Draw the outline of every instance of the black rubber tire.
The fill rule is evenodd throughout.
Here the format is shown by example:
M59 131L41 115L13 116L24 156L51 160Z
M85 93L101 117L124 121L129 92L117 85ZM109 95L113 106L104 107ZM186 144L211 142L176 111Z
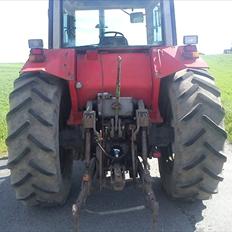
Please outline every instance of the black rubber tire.
M171 146L165 148L161 148L162 153L162 157L159 162L162 185L168 194L174 198L181 198L187 200L194 200L198 199L202 200L209 199L211 195L217 193L217 187L219 182L223 180L221 174L226 157L223 152L225 142L227 135L224 129L223 119L225 114L220 102L220 91L215 87L214 78L209 75L207 71L199 69L189 69L178 72L174 77L167 79L166 84L167 94L169 99L164 106L170 117L166 116L166 123L170 123L173 126L175 135L174 142Z
M61 116L65 115L61 108L61 104L63 92L63 86L60 80L39 74L28 74L17 78L14 84L14 89L9 98L10 104L10 110L7 116L8 130L9 137L6 140L9 156L8 161L8 165L11 171L11 184L14 188L16 193L16 198L28 206L36 206L34 205L49 206L60 205L64 204L70 191L72 167L72 157L59 147L59 131L62 123Z

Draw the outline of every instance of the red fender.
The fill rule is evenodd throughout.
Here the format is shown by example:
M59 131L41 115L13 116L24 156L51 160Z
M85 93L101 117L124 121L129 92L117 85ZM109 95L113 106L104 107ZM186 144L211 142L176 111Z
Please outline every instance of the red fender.
M44 49L45 62L32 62L28 60L23 67L20 72L22 73L33 72L44 72L56 77L69 81L69 88L71 100L71 111L69 119L68 124L81 124L82 114L78 110L78 101L76 89L76 54L75 49L55 49L47 50L49 49Z
M158 122L162 122L162 119L160 115L159 108L158 104L159 104L160 81L163 78L167 77L177 72L178 71L188 68L208 68L207 64L204 60L200 58L192 59L188 59L184 58L183 53L184 45L179 47L154 48L151 51L151 57L153 66L152 67L153 73L153 77L152 81L153 85L152 106L152 110L150 114L150 118L152 122L156 123Z
M123 53L119 50L115 49L115 53L110 52L112 49L107 53L98 54L98 50L92 52L90 57L89 52L85 54L77 54L75 49L60 49L44 50L45 62L32 62L28 60L22 69L20 73L33 72L44 72L54 76L68 81L71 100L71 111L68 123L71 125L81 124L82 118L82 110L88 100L95 98L97 93L102 91L101 80L105 74L106 78L104 81L104 91L108 91L113 93L115 87L116 69L117 66L116 59L118 55L123 56L122 89L122 95L135 97L137 99L143 99L150 110L150 116L151 122L158 123L162 123L162 118L160 114L158 105L159 101L160 80L177 72L183 69L190 68L208 68L208 66L201 58L193 59L186 59L183 55L183 50L184 46L180 47L168 47L152 48L144 55L140 52L130 52L132 48L128 47L123 49ZM83 88L79 90L75 89L77 81L83 84ZM142 48L135 48L139 51ZM101 67L104 62L104 68ZM141 77L143 78L141 83Z

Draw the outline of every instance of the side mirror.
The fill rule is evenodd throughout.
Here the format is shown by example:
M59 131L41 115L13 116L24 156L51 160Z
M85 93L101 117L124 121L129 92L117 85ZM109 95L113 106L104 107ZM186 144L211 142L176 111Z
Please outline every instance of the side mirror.
M131 13L130 16L130 22L133 23L143 23L144 21L144 16L143 12L134 12L136 13Z

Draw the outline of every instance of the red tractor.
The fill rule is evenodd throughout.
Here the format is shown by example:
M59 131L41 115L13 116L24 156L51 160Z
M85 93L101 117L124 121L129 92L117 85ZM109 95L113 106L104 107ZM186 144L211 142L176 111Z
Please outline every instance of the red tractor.
M171 197L188 200L207 199L217 192L218 183L223 180L221 173L226 157L222 152L227 135L223 128L224 111L220 102L220 92L215 85L214 79L207 71L208 66L199 56L196 46L197 36L184 36L184 46L177 46L173 0L106 0L49 0L49 49L44 49L42 40L29 40L30 55L14 84L14 89L10 96L10 110L7 117L9 135L6 141L9 153L9 166L11 170L11 183L16 192L16 198L29 206L41 205L46 206L63 204L68 197L71 184L72 165L74 160L83 160L85 167L82 186L76 203L73 207L73 212L77 216L90 191L93 180L101 189L107 186L117 191L124 190L128 177L135 182L141 182L147 199L152 210L155 221L158 207L152 187L148 159L158 158L162 185L164 189Z

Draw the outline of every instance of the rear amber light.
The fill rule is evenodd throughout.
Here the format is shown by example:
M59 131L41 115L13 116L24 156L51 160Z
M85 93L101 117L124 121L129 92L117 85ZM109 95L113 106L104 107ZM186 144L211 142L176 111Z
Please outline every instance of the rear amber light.
M195 51L197 52L192 52L193 59L194 58L199 58L199 52Z

